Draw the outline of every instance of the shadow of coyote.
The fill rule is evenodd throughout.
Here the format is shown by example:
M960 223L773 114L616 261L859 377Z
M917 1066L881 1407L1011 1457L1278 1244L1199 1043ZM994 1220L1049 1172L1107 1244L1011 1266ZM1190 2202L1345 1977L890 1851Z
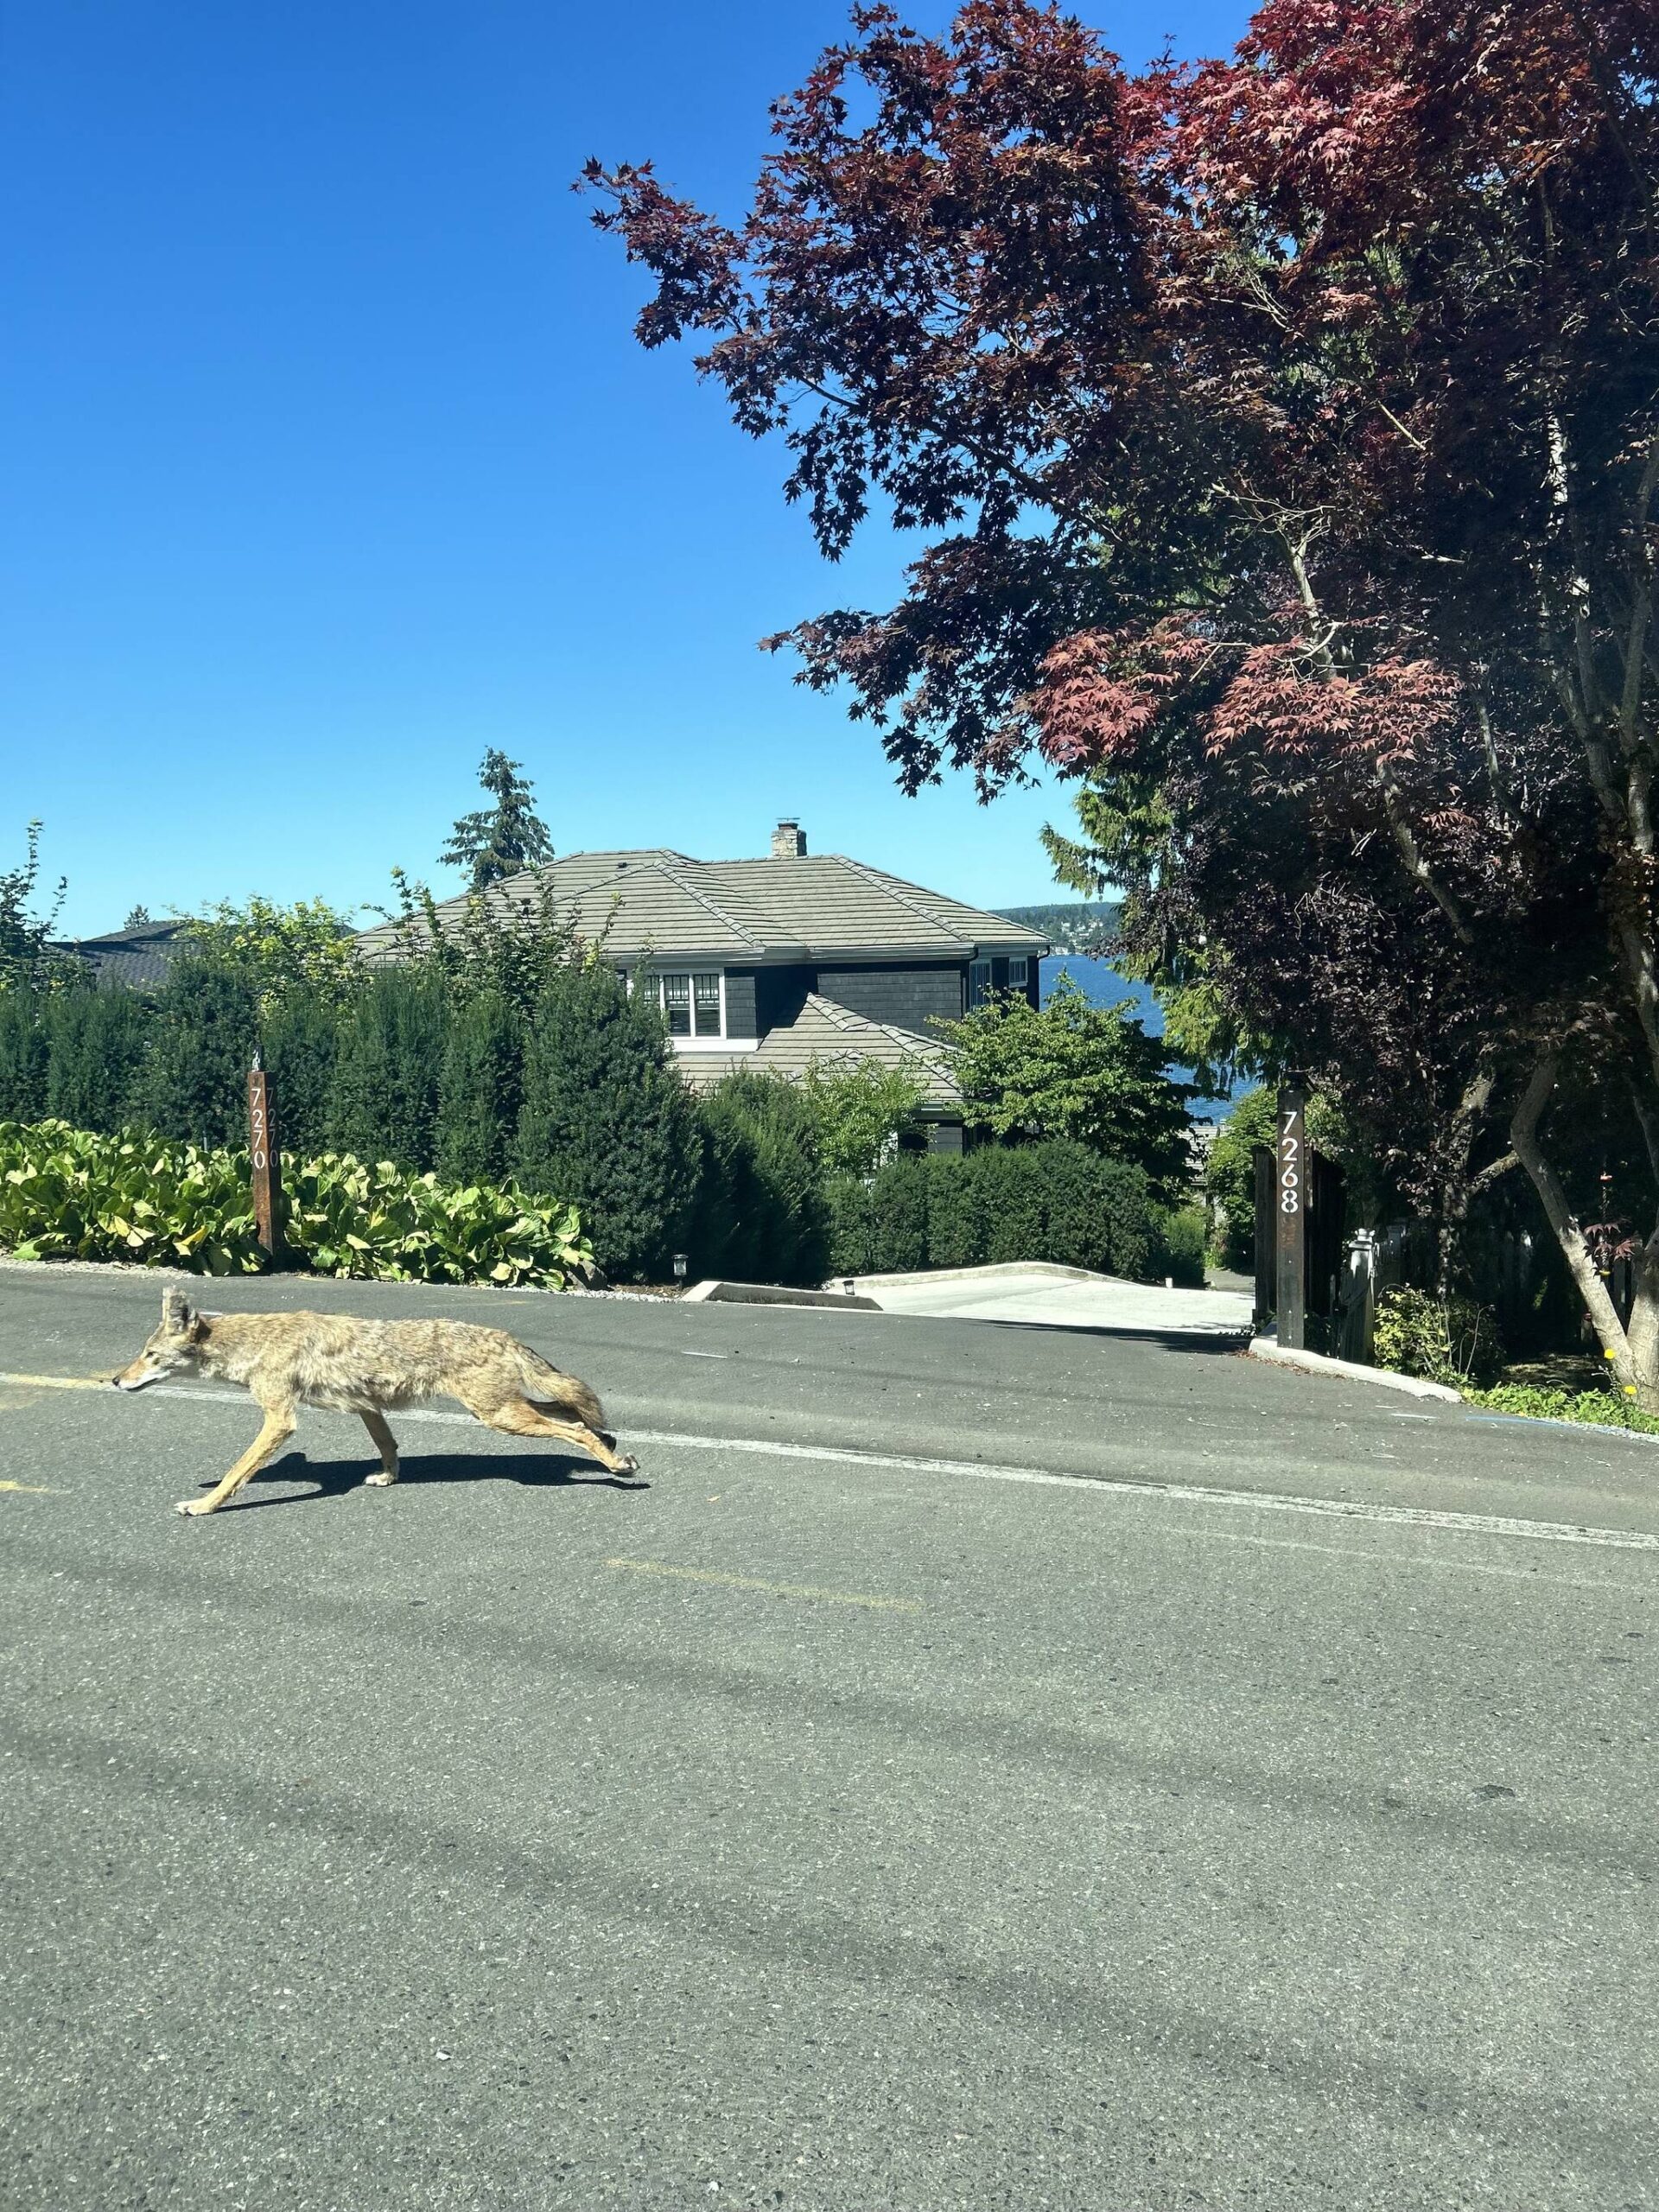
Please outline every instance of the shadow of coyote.
M181 1290L170 1287L163 1293L162 1321L135 1360L113 1377L117 1388L134 1392L175 1373L196 1373L241 1384L260 1405L265 1419L255 1441L207 1497L178 1503L177 1511L193 1516L213 1513L227 1502L294 1433L300 1406L359 1413L380 1456L383 1471L366 1478L371 1486L389 1486L398 1473L397 1447L383 1413L440 1396L452 1396L483 1423L509 1434L546 1439L576 1446L614 1475L637 1471L637 1460L614 1449L598 1397L584 1382L563 1373L503 1331L444 1319L378 1321L311 1312L207 1314L197 1312Z

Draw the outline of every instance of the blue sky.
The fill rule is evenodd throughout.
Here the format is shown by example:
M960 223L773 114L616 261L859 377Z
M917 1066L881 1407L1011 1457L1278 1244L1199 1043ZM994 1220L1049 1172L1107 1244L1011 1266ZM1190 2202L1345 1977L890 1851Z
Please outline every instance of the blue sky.
M735 213L766 146L766 109L846 23L836 0L691 0L581 10L525 0L296 0L265 9L178 0L10 0L0 47L0 273L7 331L0 361L0 868L19 855L25 819L44 817L47 871L69 875L68 930L111 928L140 899L158 913L224 896L382 898L394 862L452 888L435 857L490 745L526 763L558 849L666 842L709 857L761 851L777 815L799 814L815 849L842 849L987 905L1053 896L1036 831L1066 806L1052 790L976 806L966 785L900 798L869 730L791 682L791 663L756 652L756 639L834 603L886 604L898 588L899 550L877 530L833 569L778 494L783 457L739 435L682 353L643 353L629 330L645 286L567 188L586 156L653 159L667 181ZM1090 10L1125 56L1224 49L1243 28L1243 8L1165 1Z

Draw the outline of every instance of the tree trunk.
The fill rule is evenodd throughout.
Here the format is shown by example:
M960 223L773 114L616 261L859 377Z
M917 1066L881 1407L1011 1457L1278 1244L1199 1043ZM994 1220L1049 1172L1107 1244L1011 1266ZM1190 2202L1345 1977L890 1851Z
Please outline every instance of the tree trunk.
M1619 1387L1634 1392L1638 1407L1645 1412L1659 1413L1659 1255L1650 1243L1641 1254L1637 1270L1636 1298L1629 1332L1624 1327L1559 1179L1538 1142L1538 1125L1556 1083L1559 1061L1552 1052L1539 1061L1510 1124L1512 1146L1533 1184Z

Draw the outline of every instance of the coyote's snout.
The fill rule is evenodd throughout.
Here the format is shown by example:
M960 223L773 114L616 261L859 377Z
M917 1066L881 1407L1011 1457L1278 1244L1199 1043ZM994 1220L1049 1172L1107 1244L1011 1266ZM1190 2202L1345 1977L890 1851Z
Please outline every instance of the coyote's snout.
M163 1293L162 1322L134 1361L113 1378L117 1387L133 1392L177 1371L199 1373L244 1385L261 1406L265 1420L255 1442L206 1497L180 1503L176 1510L193 1516L211 1513L227 1502L296 1431L297 1408L302 1405L359 1414L381 1458L382 1470L366 1479L379 1487L397 1480L397 1447L383 1413L439 1396L452 1396L482 1422L505 1433L573 1444L613 1473L633 1472L637 1461L613 1449L598 1397L583 1382L564 1374L503 1331L446 1320L374 1321L315 1313L208 1314L197 1312L181 1290Z

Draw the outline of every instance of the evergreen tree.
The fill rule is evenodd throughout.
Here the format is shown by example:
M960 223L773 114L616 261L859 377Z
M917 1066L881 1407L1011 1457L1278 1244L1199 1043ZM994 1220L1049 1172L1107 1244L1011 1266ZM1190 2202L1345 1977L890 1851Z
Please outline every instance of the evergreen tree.
M523 1027L511 1002L499 991L486 988L454 1008L440 1077L435 1161L443 1180L458 1185L504 1181L512 1166L522 1086L524 1044Z
M143 1111L141 1087L150 1022L148 1005L128 990L85 988L54 994L42 1003L42 1023L47 1054L45 1113L82 1129L111 1135L135 1119Z
M47 1045L40 1014L43 1002L32 991L0 989L0 1121L32 1122L41 1118L45 1111Z
M665 1274L669 1256L687 1226L698 1182L702 1147L693 1099L669 1058L663 1018L644 993L629 995L611 969L595 964L569 967L555 976L543 998L527 1046L517 1150L519 1173L528 1189L575 1204L601 1268L614 1277L638 1279Z
M247 1141L246 1078L257 1035L257 1007L253 993L241 975L209 957L191 957L177 961L156 1001L146 1059L137 1088L143 1116L163 1136L207 1146L241 1147Z
M262 1052L270 1080L273 1124L277 1145L289 1158L306 1159L334 1147L330 1118L340 1027L346 1016L328 987L293 988L267 1007L261 1022Z
M400 965L379 969L368 976L344 1012L340 1031L327 1117L334 1146L372 1160L386 1158L406 1168L423 1173L434 1165L439 1080L448 1028L448 1003L441 976L425 969Z
M441 855L441 863L467 868L472 889L477 892L521 870L549 861L554 855L547 829L534 810L532 785L519 773L520 765L493 747L485 755L478 773L480 785L495 798L495 806L461 817Z

